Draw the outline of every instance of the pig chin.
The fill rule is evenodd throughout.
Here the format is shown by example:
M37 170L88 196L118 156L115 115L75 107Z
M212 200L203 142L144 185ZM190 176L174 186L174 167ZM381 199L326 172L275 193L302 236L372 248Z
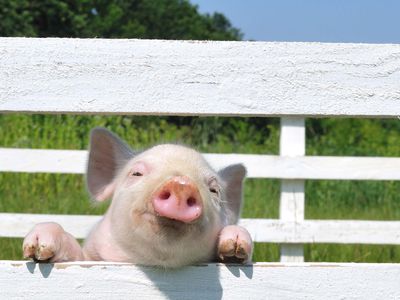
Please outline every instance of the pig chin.
M193 224L187 224L180 221L160 216L156 216L155 218L155 222L158 227L162 230L164 230L170 232L181 232L186 230Z
M195 221L190 223L186 223L163 217L157 216L152 208L151 202L147 201L149 198L145 196L135 201L131 201L129 206L121 207L124 211L130 213L125 215L128 219L117 214L113 215L113 224L112 231L115 238L116 242L125 254L129 262L147 265L155 265L170 268L174 268L190 264L210 261L214 256L216 244L221 227L220 220L213 209L206 207L201 216ZM132 199L130 196L125 199ZM202 199L206 201L209 199Z

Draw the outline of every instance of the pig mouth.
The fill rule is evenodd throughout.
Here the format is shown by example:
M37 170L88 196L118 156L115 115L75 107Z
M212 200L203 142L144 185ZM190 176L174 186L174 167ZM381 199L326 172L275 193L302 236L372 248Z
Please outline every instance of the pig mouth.
M155 232L161 232L175 234L182 234L190 230L195 225L192 223L187 223L177 220L161 216L158 215L150 212L147 212L142 215L144 216L146 220L153 228Z
M187 224L181 221L159 216L156 217L158 223L161 227L176 230L183 230L189 225L190 227L190 224Z

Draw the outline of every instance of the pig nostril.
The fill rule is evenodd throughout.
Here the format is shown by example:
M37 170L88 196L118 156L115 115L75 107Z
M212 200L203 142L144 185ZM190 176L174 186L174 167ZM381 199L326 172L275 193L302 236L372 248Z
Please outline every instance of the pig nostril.
M159 196L160 199L162 200L166 200L170 198L171 194L169 191L163 191Z
M191 207L197 204L195 203L197 202L195 198L191 197L190 196L187 200L187 204L190 208Z

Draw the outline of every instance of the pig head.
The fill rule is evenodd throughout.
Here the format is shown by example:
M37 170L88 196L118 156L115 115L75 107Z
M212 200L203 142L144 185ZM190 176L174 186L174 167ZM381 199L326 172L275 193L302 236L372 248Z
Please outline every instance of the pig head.
M242 198L242 186L246 171L242 164L232 165L217 172L213 170L200 153L188 147L172 144L162 144L141 152L135 152L114 134L103 128L92 129L87 174L87 187L93 199L97 201L111 200L111 204L101 221L92 229L80 253L64 255L62 260L72 260L79 259L130 262L145 265L153 265L167 267L178 267L189 264L219 260L225 261L246 262L251 258L252 244L250 236L245 229L236 225L240 213ZM80 249L72 240L69 248ZM35 257L27 251L28 257ZM54 227L54 223L44 223Z

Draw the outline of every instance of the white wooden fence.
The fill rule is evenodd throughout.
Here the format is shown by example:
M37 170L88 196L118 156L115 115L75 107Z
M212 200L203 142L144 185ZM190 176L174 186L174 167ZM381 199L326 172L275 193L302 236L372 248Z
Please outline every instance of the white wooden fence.
M280 219L242 219L241 223L249 230L255 241L281 243L281 263L261 263L245 266L228 266L212 264L171 271L137 267L127 264L97 263L75 263L50 265L11 261L0 261L0 289L5 297L16 296L44 297L95 297L119 298L131 295L172 299L293 298L400 298L400 264L331 264L303 263L303 243L339 243L400 244L400 221L304 220L304 179L400 180L400 158L378 157L335 157L305 156L305 117L359 117L396 118L400 116L400 45L240 42L214 42L139 40L0 38L0 112L94 114L269 116L281 117L280 155L206 154L207 158L216 168L234 162L244 162L251 178L281 178ZM87 151L0 148L0 172L35 172L84 173ZM0 213L0 237L23 237L34 223L50 220L58 222L77 237L84 237L98 216L43 215Z

